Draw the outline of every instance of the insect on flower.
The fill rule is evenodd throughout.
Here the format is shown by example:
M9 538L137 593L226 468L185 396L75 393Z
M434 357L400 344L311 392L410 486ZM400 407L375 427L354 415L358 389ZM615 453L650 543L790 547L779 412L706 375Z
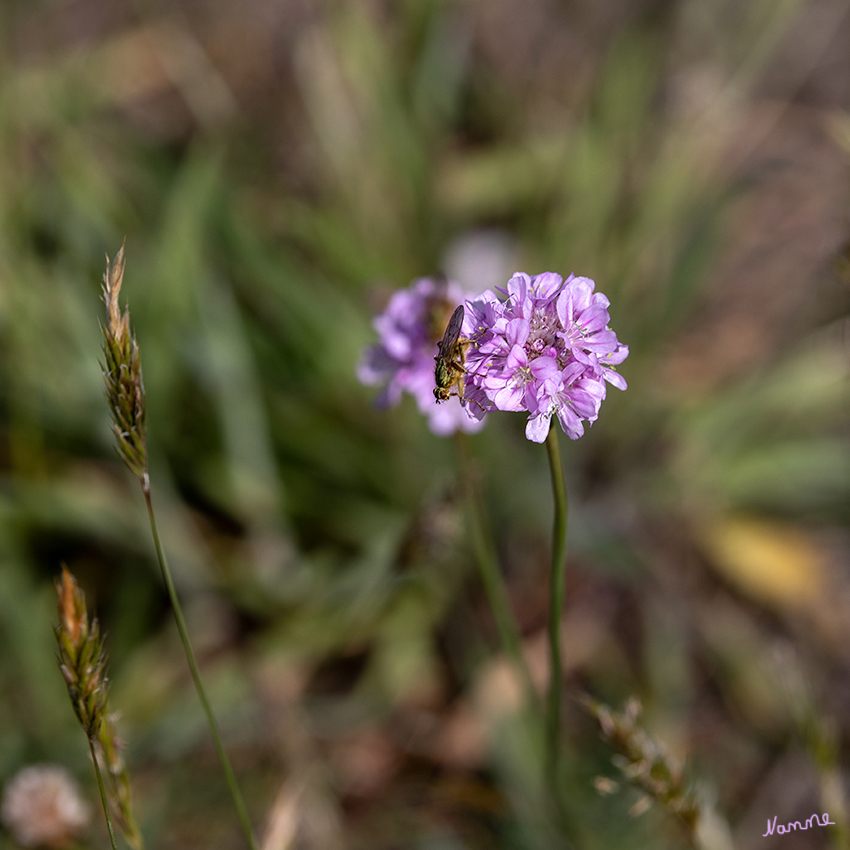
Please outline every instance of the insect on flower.
M438 353L435 357L435 382L434 395L437 402L447 401L451 395L457 395L463 404L465 390L464 375L467 371L465 367L465 353L471 341L460 336L464 317L464 307L461 303L453 312L442 338L438 344ZM457 387L457 393L450 392L453 387Z
M366 385L383 384L383 389L375 404L379 407L395 406L405 394L412 395L419 410L427 419L430 430L439 436L448 436L459 430L466 433L478 432L486 422L483 414L479 418L453 391L448 404L435 404L435 351L453 312L470 294L455 283L441 278L420 278L404 289L396 290L385 308L372 322L380 340L364 350L357 368L358 379ZM471 388L467 379L466 392L469 396Z

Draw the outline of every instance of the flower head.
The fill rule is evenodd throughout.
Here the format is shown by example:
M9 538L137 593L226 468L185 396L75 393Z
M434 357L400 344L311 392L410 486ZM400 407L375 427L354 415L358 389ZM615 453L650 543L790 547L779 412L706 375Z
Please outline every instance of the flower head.
M19 771L6 786L0 813L0 818L17 842L24 847L37 847L62 848L70 846L86 828L91 816L91 808L82 798L77 784L63 768L55 765L40 764L27 767Z
M455 308L463 302L464 294L456 283L422 277L406 289L395 292L383 312L374 319L373 324L380 341L366 349L358 366L357 374L361 382L368 385L384 384L377 401L378 406L396 405L405 391L413 395L420 411L428 417L429 426L435 434L446 436L458 430L473 432L484 426L481 419L470 416L454 395L444 404L437 404L434 395L435 380L434 376L437 345Z
M554 414L571 440L583 435L585 422L595 421L606 394L606 381L620 389L626 389L626 381L613 369L628 357L628 347L619 343L615 334L609 327L608 298L594 291L594 282L587 278L571 276L565 280L553 272L533 276L518 272L509 280L503 301L490 290L467 304L464 333L472 342L466 357L468 398L477 402L469 411L478 416L485 410L525 411L530 413L525 436L536 442L544 442Z

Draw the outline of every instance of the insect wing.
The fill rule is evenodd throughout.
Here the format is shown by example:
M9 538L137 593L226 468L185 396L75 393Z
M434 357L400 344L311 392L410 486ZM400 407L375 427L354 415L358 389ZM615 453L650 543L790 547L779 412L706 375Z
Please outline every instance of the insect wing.
M454 311L448 323L443 337L439 343L439 357L448 360L453 359L461 332L464 315L464 305L459 305Z

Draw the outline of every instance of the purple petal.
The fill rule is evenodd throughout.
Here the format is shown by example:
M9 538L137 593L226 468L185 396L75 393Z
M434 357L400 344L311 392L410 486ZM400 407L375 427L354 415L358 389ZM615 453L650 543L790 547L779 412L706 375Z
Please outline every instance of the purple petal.
M548 409L550 406L550 398L548 394L540 392L540 387L528 382L523 388L523 404L521 408L533 415L537 414L541 409Z
M625 345L619 344L618 348L605 357L605 365L619 365L628 357L629 351L629 347Z
M559 274L551 272L546 272L533 277L531 283L531 287L534 297L541 299L547 299L555 295L563 283L563 279Z
M558 418L563 430L571 440L575 440L583 436L584 430L581 420L568 406L564 405L558 410Z
M611 369L604 369L603 374L604 379L620 390L627 390L627 383L623 376Z
M562 409L570 408L570 413L574 413L578 419L595 419L598 414L599 405L601 400L581 390L574 390L570 395L570 405L564 405Z
M546 439L550 426L551 414L542 414L529 418L525 433L528 440L538 443L543 443Z
M520 272L516 272L507 283L507 293L511 302L523 302L526 298L531 281L527 274Z
M529 320L522 318L510 320L507 324L505 336L509 344L513 346L520 346L524 345L528 338L530 330Z
M528 364L528 357L524 348L519 345L514 345L508 355L505 367L513 372L514 371L525 368Z
M529 368L533 376L537 379L542 381L550 378L556 375L559 375L560 371L557 361L551 357L547 356L541 356L532 361Z
M585 334L589 334L604 330L607 326L610 320L609 312L603 307L592 306L587 309L582 311L576 319L576 322Z
M588 351L594 352L599 356L604 357L616 350L618 343L615 333L612 331L602 331L585 340L581 343L581 347Z
M587 365L575 359L570 361L562 371L562 380L565 385L569 385L576 381L587 369Z
M514 383L503 388L496 392L493 398L493 402L497 409L507 411L519 411L524 409L524 391L522 387L518 386Z

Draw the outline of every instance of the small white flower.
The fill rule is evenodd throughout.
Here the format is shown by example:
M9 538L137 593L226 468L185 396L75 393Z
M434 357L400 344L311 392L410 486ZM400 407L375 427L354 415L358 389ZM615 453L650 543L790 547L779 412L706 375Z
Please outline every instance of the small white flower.
M76 783L63 768L51 765L34 765L20 770L6 786L0 811L0 818L15 840L22 846L33 847L64 848L86 828L91 816L91 808L82 798Z

